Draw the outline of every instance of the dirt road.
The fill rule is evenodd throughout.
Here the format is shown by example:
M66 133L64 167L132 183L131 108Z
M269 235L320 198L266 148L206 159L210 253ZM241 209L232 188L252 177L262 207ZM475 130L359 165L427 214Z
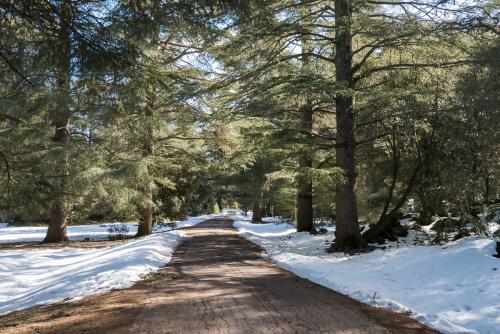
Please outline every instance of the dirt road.
M86 298L78 303L63 303L44 308L37 308L0 317L0 333L117 333L121 334L152 333L308 333L368 334L389 333L437 333L404 316L385 309L373 308L300 278L268 262L261 257L261 250L249 242L237 236L229 221L206 221L196 227L184 230L189 236L177 250L171 263L157 274L129 289Z

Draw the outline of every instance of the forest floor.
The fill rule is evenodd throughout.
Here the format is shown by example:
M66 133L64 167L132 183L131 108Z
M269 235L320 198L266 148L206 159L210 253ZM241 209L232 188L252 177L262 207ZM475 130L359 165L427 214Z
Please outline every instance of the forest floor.
M298 277L261 258L262 250L248 241L239 237L229 220L208 220L184 231L187 237L175 252L170 264L130 288L92 296L70 303L59 303L44 307L37 307L0 317L0 332L5 334L40 333L227 333L408 333L437 333L405 315L395 313L387 309L372 307Z

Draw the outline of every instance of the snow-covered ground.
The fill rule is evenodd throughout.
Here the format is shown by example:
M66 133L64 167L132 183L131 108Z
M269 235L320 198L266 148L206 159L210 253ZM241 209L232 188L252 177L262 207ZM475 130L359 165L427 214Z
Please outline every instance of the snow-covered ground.
M8 227L5 223L0 225L0 244L5 243L37 242L41 242L44 238L48 227ZM108 229L111 224L93 224L91 225L72 225L67 227L67 235L69 239L73 241L86 240L107 240L109 235ZM215 217L219 217L221 215L203 215L205 216L191 217L184 221L176 221L176 228L183 228L195 225L201 221ZM129 229L127 235L132 236L136 234L137 230L137 224L126 224Z
M414 245L410 242L392 243L387 249L359 255L349 256L342 254L329 254L324 251L334 238L333 228L323 235L312 236L307 233L297 233L293 225L272 223L262 224L252 224L243 217L234 217L242 219L235 221L234 225L244 237L264 248L271 260L282 267L314 282L341 292L361 301L375 306L388 307L399 312L407 312L414 318L445 333L461 333L496 334L500 333L500 259L491 256L495 253L495 240L486 238L468 238L441 246L428 246Z
M144 275L161 267L170 262L175 247L179 244L183 232L175 230L136 239L117 246L99 249L80 249L76 248L0 250L0 315L37 305L48 304L64 300L73 300L105 291L130 287ZM0 229L4 240L8 242L33 241L42 241L45 229L39 227L13 228L6 227ZM75 240L87 238L96 239L106 238L108 234L105 226L93 225L69 227L69 238ZM207 215L193 218L177 223L178 228L193 226L217 215ZM13 229L15 237L6 238ZM130 233L136 233L131 227Z
M0 243L36 242L41 242L44 238L48 227L33 227L29 226L25 227L6 227L0 227ZM83 240L87 239L94 240L103 240L107 239L109 234L107 230L110 224L103 224L95 225L79 225L69 226L67 229L68 238L73 241ZM137 231L137 224L126 224L129 228L128 235L134 235Z

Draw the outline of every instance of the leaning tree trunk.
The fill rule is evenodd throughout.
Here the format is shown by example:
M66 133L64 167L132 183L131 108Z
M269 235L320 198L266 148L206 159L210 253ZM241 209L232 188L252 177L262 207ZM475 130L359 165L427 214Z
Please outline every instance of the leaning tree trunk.
M70 76L71 74L71 30L70 26L71 18L71 4L67 1L63 1L60 6L60 24L56 43L57 57L56 69L57 77L57 86L60 96L56 110L54 110L54 120L55 130L53 138L54 145L65 152L57 155L57 167L55 171L56 176L52 185L52 193L53 197L50 211L49 224L47 232L43 242L46 243L67 241L68 240L66 231L70 206L66 198L66 188L68 172L68 157L65 151L68 143L69 135L70 110L69 103Z
M363 235L364 241L368 243L383 243L387 239L391 240L391 237L406 236L406 228L403 228L396 218L396 216L406 202L413 188L417 181L419 172L423 165L418 162L411 176L406 185L406 188L396 202L391 210L388 210L393 198L393 193L396 181L398 167L394 167L396 171L393 175L393 180L389 192L389 196L384 207L384 209L377 223L371 226Z
M354 87L352 63L352 37L351 30L352 6L350 0L335 0L335 27L336 49L335 57L336 73L336 79L339 84L343 84L345 91L338 93L336 97L336 166L344 171L345 181L336 185L336 240L333 249L341 251L359 249L362 241L359 226L355 189L356 181L355 143L354 124L354 100L352 92Z

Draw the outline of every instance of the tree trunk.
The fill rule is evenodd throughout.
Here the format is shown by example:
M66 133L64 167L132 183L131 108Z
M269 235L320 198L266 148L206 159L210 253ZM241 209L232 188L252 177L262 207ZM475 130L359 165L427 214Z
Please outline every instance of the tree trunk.
M307 170L303 175L298 175L297 180L298 192L296 201L297 209L297 213L296 217L297 221L297 231L300 232L304 231L311 232L313 229L313 186L312 179ZM311 103L307 102L301 109L301 130L309 140L312 131L313 113ZM309 150L301 153L299 160L299 167L305 169L312 168L312 156Z
M50 211L49 226L45 237L42 243L48 243L57 242L68 241L66 230L67 227L68 209L67 205L61 200L54 200L51 207Z
M297 232L311 232L313 229L313 223L312 200L312 196L307 194L305 195L300 193L297 197Z
M253 204L253 208L252 213L253 211L252 218L252 222L256 223L260 223L262 222L262 218L260 205L259 201L255 200Z
M136 237L144 236L152 234L153 218L153 193L152 191L154 179L148 164L147 169L148 174L145 176L147 179L140 189L144 197L142 202L137 206L138 212L142 218L142 220L139 224L138 230L136 234ZM144 121L143 125L144 135L142 143L142 156L145 158L154 156L155 152L154 143L154 111L157 107L156 102L156 96L153 87L149 87L147 94L147 103L144 112ZM151 43L156 44L159 38L154 37Z
M139 237L148 235L152 234L153 216L153 211L151 207L152 206L148 206L139 208L138 207L138 211L142 218L142 221L139 222L138 230L135 237Z
M484 200L485 202L489 201L490 195L490 179L488 173L484 178Z
M54 45L57 49L57 60L56 64L57 82L57 88L61 96L57 107L54 111L53 120L56 129L52 138L55 146L62 146L64 151L69 138L70 109L69 102L69 96L71 69L71 31L70 26L72 9L71 4L67 1L63 1L60 6L60 23L58 34L58 39ZM51 206L48 230L43 242L46 243L68 241L66 230L70 206L65 197L69 163L67 154L63 154L57 161L58 165L55 172L58 176L54 178L54 182L52 186L52 202Z
M223 208L223 203L222 198L221 196L217 196L216 201L219 208L219 211L222 212Z
M273 207L273 216L280 216L281 214L280 209L274 206Z
M336 184L336 238L334 249L341 251L351 250L360 248L362 240L359 228L355 189L356 181L356 172L355 151L356 147L354 129L355 120L354 109L354 99L352 93L354 86L352 64L352 59L351 10L351 0L335 0L335 28L336 48L335 59L337 84L343 84L347 92L339 92L336 97L336 166L343 170L345 177L345 182Z
M268 204L266 203L267 204L263 204L262 208L261 206L262 217L266 217L270 216L268 214Z
M299 109L300 115L299 130L303 135L305 142L304 148L299 154L299 168L304 171L297 178L297 187L296 210L297 232L310 232L314 229L313 224L313 183L308 169L312 168L313 156L310 148L313 125L313 110L310 98L306 95L306 103ZM306 54L312 50L307 35L303 35L301 42L304 55L302 57L302 69L305 75L309 75L309 56ZM306 31L311 23L311 7L308 5L303 5L302 16L302 23Z

